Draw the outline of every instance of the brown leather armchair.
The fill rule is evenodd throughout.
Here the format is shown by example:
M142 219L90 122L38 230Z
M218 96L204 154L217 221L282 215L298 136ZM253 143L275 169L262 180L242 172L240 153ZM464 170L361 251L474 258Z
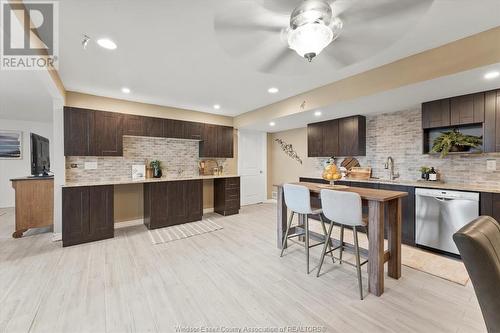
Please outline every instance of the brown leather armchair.
M462 228L453 235L453 239L457 246L470 277L485 321L488 332L500 332L500 224L495 220L488 216L481 216Z

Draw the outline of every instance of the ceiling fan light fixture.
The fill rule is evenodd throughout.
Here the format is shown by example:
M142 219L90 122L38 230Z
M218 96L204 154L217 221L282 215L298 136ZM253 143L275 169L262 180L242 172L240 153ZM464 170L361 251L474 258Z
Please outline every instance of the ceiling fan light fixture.
M332 42L334 38L334 34L331 28L321 23L312 22L314 23L307 23L289 31L288 40L289 47L297 52L300 56L305 58L310 62L315 57L320 54L322 50Z

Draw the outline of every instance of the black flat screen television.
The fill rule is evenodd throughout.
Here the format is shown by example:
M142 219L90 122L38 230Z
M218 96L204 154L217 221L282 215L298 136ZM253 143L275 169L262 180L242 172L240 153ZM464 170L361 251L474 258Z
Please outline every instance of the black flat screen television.
M42 176L49 176L50 169L49 146L49 140L37 134L31 133L31 175L37 177Z

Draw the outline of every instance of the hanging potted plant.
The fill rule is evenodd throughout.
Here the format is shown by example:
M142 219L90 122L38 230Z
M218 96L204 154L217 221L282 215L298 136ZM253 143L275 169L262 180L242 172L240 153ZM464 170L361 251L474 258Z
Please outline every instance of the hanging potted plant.
M150 166L153 170L153 177L156 178L161 178L162 176L161 162L158 160L154 160L150 162Z
M474 148L479 148L482 144L482 137L475 136L471 135L466 135L462 133L457 129L452 129L454 130L444 132L437 138L434 140L433 145L431 152L436 153L440 153L441 158L445 157L451 152L467 152Z

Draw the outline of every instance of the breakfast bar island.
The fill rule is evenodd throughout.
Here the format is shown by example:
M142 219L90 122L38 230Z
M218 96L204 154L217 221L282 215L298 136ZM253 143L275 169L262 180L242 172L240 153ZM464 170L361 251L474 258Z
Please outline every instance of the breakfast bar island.
M335 185L320 184L304 182L297 182L296 184L306 186L309 190L312 197L319 197L321 189L327 189L352 192L360 194L363 204L368 206L368 220L369 246L368 253L365 248L361 253L368 254L368 265L369 292L378 296L382 295L384 291L384 263L388 261L388 275L393 278L398 279L401 277L401 222L402 216L401 199L409 195L405 192L351 187ZM288 210L284 198L283 185L275 185L277 189L277 247L281 248L287 226ZM384 224L388 223L388 250L384 251ZM322 242L325 235L311 231L309 233L311 238ZM305 221L299 219L299 225L290 229L290 233L294 233L298 228L300 232ZM338 246L340 241L332 239L334 246ZM345 246L349 250L349 244Z

